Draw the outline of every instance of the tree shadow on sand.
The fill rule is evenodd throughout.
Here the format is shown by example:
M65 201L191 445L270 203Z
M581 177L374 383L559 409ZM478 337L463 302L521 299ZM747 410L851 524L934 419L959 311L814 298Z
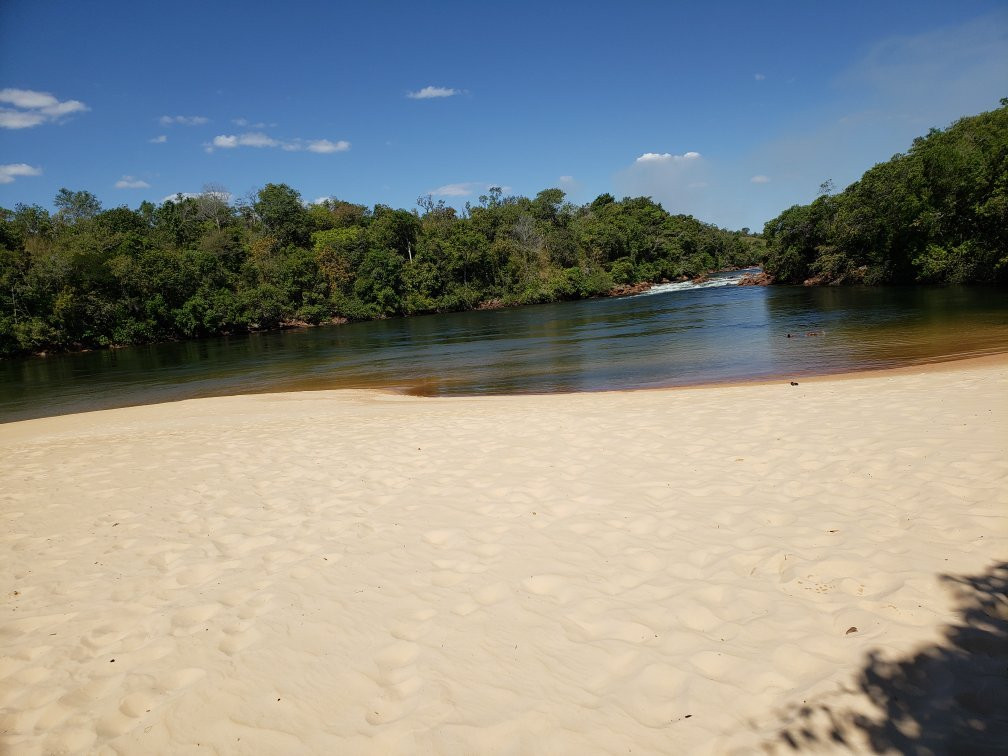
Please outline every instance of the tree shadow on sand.
M979 576L942 576L956 596L958 622L946 628L944 640L909 657L890 661L871 651L857 681L857 695L867 698L876 713L865 714L869 706L853 711L812 701L787 713L787 726L778 734L784 745L796 751L830 748L864 748L866 743L873 751L915 754L1008 754L1008 563L1003 561Z

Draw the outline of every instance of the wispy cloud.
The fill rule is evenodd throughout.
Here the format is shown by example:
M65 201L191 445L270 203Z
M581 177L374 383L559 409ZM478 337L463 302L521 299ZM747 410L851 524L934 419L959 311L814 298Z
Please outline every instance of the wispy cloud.
M474 182L463 182L461 183L447 184L431 190L429 193L435 196L442 196L455 197L468 196L472 194L476 191L486 189L487 185Z
M221 135L215 136L212 142L213 147L224 149L230 149L238 147L251 147L256 148L275 147L280 146L280 142L261 132L251 132L238 135Z
M887 110L887 114L916 120L923 126L943 125L929 122L936 117L955 117L975 112L981 107L996 108L998 99L1005 94L1008 72L1005 62L1005 51L1008 47L1008 10L1000 10L960 25L937 29L914 36L894 36L880 41L859 61L838 77L837 84L859 94L867 93L874 98L878 108ZM952 116L945 115L951 109Z
M833 104L810 111L801 125L756 148L749 158L753 170L768 169L773 177L773 192L767 192L764 219L795 202L811 202L823 180L833 179L838 189L846 187L874 164L910 147L912 140L932 127L944 127L959 117L995 108L1006 91L1005 51L1008 47L1008 12L1000 11L962 23L933 29L919 34L891 36L881 39L830 82L837 96Z
M757 81L762 81L766 79L766 76L762 73L755 73L753 78Z
M276 123L252 122L245 118L236 118L231 120L233 124L240 127L261 130L267 128L274 128L278 125Z
M155 137L148 140L151 144L161 144L165 143L169 140L166 135L160 135Z
M89 110L84 103L77 100L60 101L51 93L11 88L0 89L0 103L11 107L0 107L0 127L12 129L30 128L44 123L58 121L72 114Z
M176 125L189 126L197 126L209 123L209 118L202 116L189 116L177 115L173 116L165 115L160 117L159 124L166 126Z
M692 150L681 155L666 153L645 153L638 157L635 162L640 163L656 163L685 162L701 159L701 154Z
M5 184L12 183L18 177L37 176L42 174L42 170L36 167L23 163L17 163L13 164L6 164L0 165L0 184Z
M484 192L493 187L500 187L505 194L511 191L511 187L502 185L483 182L458 182L460 183L447 184L427 192L433 196L452 197L461 197L470 196L480 192Z
M770 179L767 175L758 174L760 175L755 175L750 178L750 183L757 184L765 184L770 183Z
M314 140L308 142L306 147L307 151L325 154L329 153L346 151L350 149L350 143L345 140L341 140L334 142L324 139Z
M115 188L120 189L137 189L150 188L150 185L146 182L129 175L125 175L115 183Z
M332 141L327 139L308 140L299 138L288 140L282 140L274 138L262 132L248 132L236 135L216 135L211 142L204 145L206 152L211 153L218 149L233 149L241 147L262 148L279 148L285 151L306 151L323 154L348 151L351 146L350 142L345 140Z
M419 90L408 92L406 96L411 99L426 99L445 98L455 96L461 94L461 90L452 88L432 86L427 86Z

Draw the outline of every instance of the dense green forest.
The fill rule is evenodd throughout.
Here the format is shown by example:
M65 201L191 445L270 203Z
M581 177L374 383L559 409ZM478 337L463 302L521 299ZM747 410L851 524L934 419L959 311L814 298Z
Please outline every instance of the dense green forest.
M762 236L723 230L688 216L670 214L648 197L616 199L606 193L583 207L569 204L562 189L546 189L533 198L507 197L496 187L460 212L425 195L414 211L338 200L307 205L291 187L274 183L235 203L221 187L207 187L201 195L105 210L90 192L60 189L53 212L35 204L0 210L0 356L61 349L141 343L295 325L515 305L607 295L636 282L655 282L760 262L777 282L820 284L855 283L1008 283L1008 98L996 110L967 118L915 140L909 151L876 166L838 195L827 182L813 204L791 207L766 224Z
M915 140L910 150L872 168L840 194L832 194L828 182L813 204L792 207L764 225L767 256L764 269L782 283L1008 283L1008 99L1002 99L1000 109L960 120L945 130L935 130Z
M496 187L461 213L427 196L418 199L418 210L371 207L335 200L306 206L297 192L284 184L270 184L244 201L231 203L225 190L209 187L198 196L103 210L94 194L60 189L53 213L37 205L0 209L0 355L97 346L131 344L306 324L523 304L606 295L620 285L676 278L758 261L762 254L762 240L746 232L729 232L684 216L671 216L650 199L601 196L586 206L571 206L560 189L545 189L534 198L506 197Z

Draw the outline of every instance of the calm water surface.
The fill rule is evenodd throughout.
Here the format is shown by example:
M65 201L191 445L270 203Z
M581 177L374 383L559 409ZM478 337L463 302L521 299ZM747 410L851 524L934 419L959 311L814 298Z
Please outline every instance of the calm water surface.
M463 395L579 391L652 387L832 373L907 365L1008 352L1008 293L998 289L960 288L832 288L716 286L690 289L674 285L643 296L552 304L506 310L429 316L0 362L0 421L196 397L272 391L374 386L427 395Z

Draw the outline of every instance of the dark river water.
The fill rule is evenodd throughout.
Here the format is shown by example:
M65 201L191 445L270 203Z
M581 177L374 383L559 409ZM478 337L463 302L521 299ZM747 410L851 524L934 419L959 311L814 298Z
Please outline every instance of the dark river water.
M434 396L585 391L670 386L833 373L900 366L1008 352L1008 291L991 288L868 288L740 287L732 285L738 273L714 278L706 288L674 283L635 297L560 303L496 311L457 313L14 360L0 361L0 422L113 407L228 394L349 387L376 387Z

